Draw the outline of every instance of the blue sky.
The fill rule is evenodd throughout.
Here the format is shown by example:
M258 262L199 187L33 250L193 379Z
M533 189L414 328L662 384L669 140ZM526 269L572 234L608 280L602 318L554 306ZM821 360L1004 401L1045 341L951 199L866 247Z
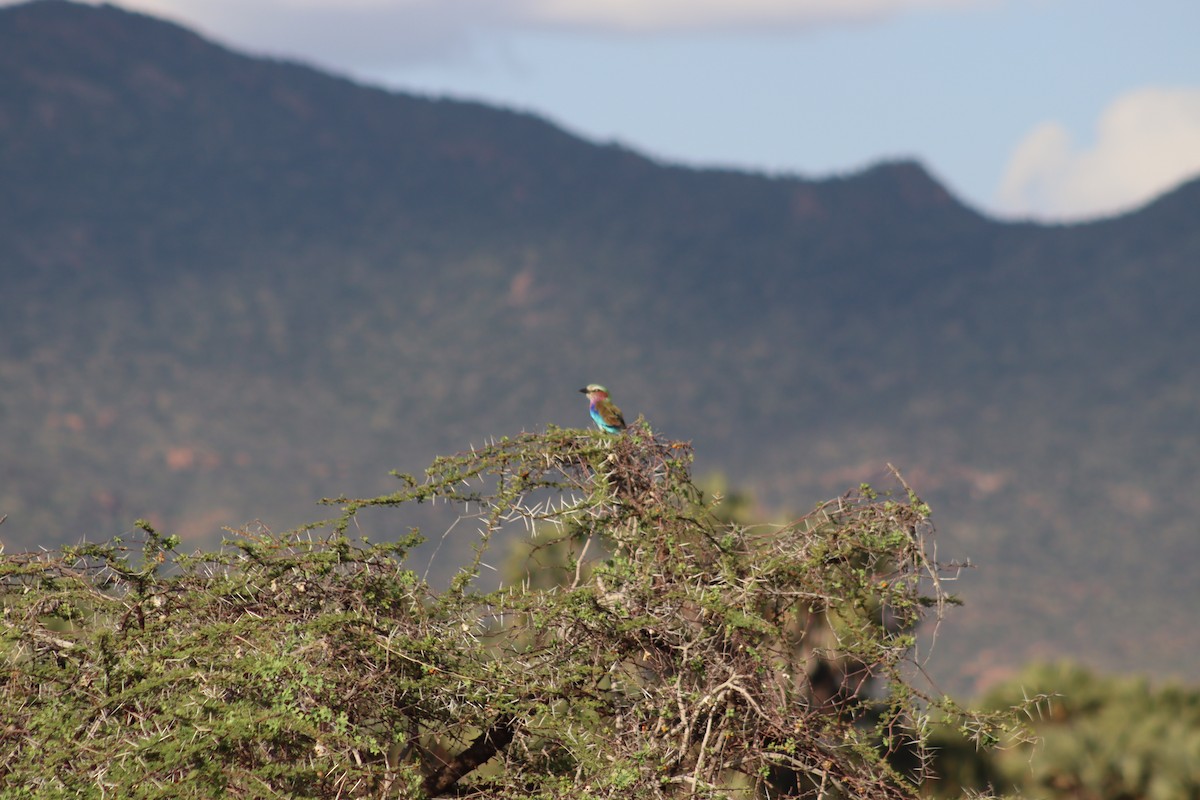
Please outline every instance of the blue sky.
M535 112L591 140L615 140L663 160L823 177L857 170L883 159L915 156L965 202L994 215L1072 221L1126 210L1200 172L1200 3L1195 0L265 0L127 0L123 5L190 25L219 41L251 52L291 57L391 88L470 98Z

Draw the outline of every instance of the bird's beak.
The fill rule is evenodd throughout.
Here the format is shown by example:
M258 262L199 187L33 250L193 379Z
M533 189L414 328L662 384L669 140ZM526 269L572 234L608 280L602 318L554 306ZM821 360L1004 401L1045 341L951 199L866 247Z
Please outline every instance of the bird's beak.
M586 388L582 388L578 390L581 393L587 393L587 389Z

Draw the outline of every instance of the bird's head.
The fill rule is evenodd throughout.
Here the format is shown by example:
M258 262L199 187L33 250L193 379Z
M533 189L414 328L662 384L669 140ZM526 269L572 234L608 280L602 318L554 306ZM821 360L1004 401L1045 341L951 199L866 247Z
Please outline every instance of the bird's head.
M608 396L608 391L604 386L597 384L589 384L588 386L579 390L582 393L586 394L590 400L603 399Z

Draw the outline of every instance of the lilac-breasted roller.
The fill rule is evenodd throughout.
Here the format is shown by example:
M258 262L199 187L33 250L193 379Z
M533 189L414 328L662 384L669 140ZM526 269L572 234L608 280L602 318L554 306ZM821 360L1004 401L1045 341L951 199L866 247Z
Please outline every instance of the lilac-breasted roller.
M609 433L618 433L627 427L620 410L609 398L608 390L603 386L596 384L590 384L585 388L578 390L587 395L589 402L589 413L596 425L602 430Z

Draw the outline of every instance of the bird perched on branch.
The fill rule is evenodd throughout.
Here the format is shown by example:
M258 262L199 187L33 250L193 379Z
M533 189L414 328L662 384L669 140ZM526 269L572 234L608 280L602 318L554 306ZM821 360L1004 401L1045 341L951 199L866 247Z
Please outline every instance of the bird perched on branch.
M588 396L589 403L589 412L592 419L600 429L608 433L618 433L627 427L620 410L609 398L608 390L603 386L596 384L590 384L586 388L578 390Z

